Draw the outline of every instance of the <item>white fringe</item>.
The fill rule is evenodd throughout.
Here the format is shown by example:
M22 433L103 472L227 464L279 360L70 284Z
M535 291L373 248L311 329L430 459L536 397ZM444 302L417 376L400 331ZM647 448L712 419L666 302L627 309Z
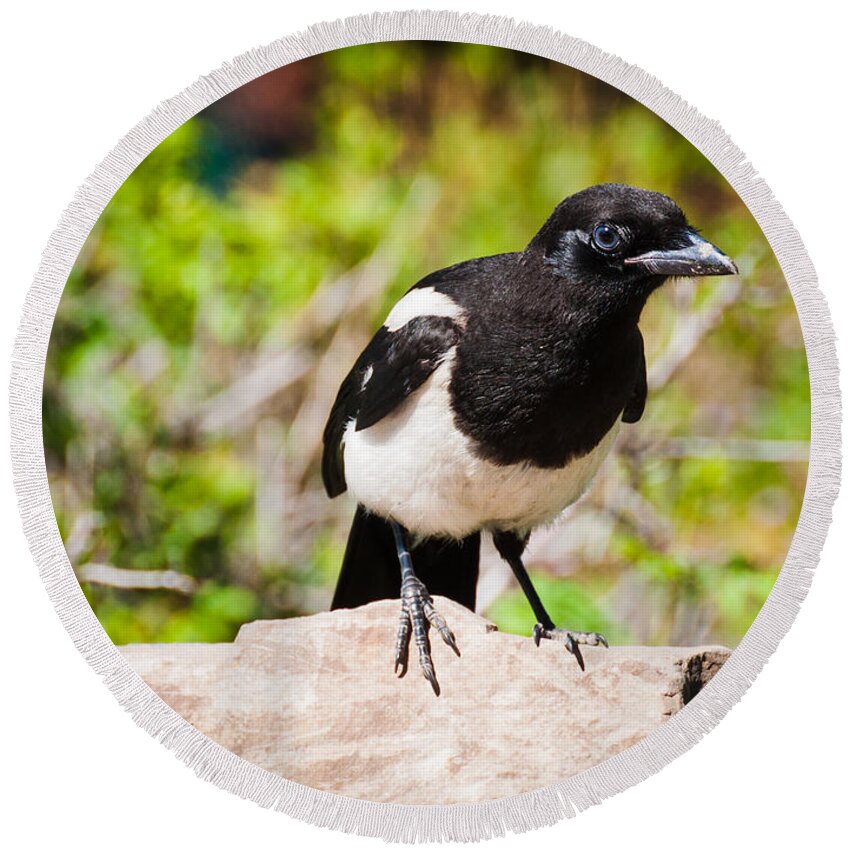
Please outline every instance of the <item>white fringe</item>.
M15 481L25 534L54 606L77 647L136 721L205 779L240 796L313 824L394 841L472 841L547 825L574 814L647 778L698 742L742 696L790 626L808 590L828 528L840 478L840 397L833 327L812 266L798 234L762 179L716 121L710 121L644 71L588 44L552 30L499 17L429 10L359 16L320 25L241 55L165 102L127 134L79 189L51 238L26 301L14 350L11 386L12 452ZM686 137L718 168L748 206L770 242L794 296L803 331L811 383L812 431L809 476L802 512L785 565L763 609L727 663L692 702L639 744L565 781L530 793L482 803L450 806L414 806L373 803L338 796L294 783L253 765L213 742L171 709L138 676L107 637L83 595L61 541L51 503L43 451L41 411L43 374L51 327L67 276L93 225L114 193L144 157L176 128L212 102L262 74L296 60L347 46L381 41L416 39L444 40L502 46L552 59L596 76L642 102Z

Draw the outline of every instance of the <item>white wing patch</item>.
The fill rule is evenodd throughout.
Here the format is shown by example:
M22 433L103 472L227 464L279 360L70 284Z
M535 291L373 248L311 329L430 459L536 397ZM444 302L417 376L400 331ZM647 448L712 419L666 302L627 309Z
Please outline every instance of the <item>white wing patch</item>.
M443 293L438 292L431 287L412 290L395 304L384 323L385 327L391 332L397 331L413 319L422 316L431 316L446 317L456 320L462 327L464 314L460 306L449 297Z
M361 391L365 388L372 376L374 370L372 365L370 363L365 370L361 382Z

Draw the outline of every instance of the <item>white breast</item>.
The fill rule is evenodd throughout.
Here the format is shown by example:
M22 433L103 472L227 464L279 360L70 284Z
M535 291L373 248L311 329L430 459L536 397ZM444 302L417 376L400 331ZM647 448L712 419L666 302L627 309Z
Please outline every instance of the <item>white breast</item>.
M585 491L613 443L619 428L619 421L591 452L559 469L541 469L527 464L499 466L474 455L471 441L455 427L448 398L448 387L454 355L453 349L424 385L407 399L399 409L371 427L357 432L352 421L346 432L344 442L345 473L349 490L369 511L397 520L414 533L423 536L439 535L460 538L480 529L525 531L553 520Z

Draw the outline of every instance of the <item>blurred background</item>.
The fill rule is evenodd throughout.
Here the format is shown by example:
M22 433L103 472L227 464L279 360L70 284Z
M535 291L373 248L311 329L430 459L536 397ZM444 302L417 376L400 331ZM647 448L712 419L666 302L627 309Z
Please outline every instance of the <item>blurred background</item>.
M626 182L672 195L704 234L736 259L741 278L675 282L653 296L643 316L651 396L642 422L625 428L589 494L556 524L533 535L527 562L546 606L560 625L604 632L613 643L737 644L768 595L790 545L806 483L810 411L806 358L793 301L769 245L743 203L707 160L659 118L620 92L580 72L526 54L478 46L409 41L348 48L283 67L226 96L177 130L143 162L110 202L77 260L55 318L44 384L44 441L49 480L60 532L87 598L112 641L223 641L250 619L295 616L328 609L354 505L348 497L327 500L318 475L322 428L340 382L395 300L425 273L471 257L522 249L561 198L594 182ZM486 545L478 608L506 631L530 634L533 616L509 571Z

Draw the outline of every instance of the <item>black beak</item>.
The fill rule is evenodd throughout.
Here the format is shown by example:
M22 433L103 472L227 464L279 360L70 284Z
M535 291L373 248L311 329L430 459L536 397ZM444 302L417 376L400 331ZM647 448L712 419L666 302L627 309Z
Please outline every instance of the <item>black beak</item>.
M651 274L670 276L702 276L738 274L738 268L731 258L715 246L694 232L688 231L686 235L687 245L675 249L650 251L639 256L624 259L626 265L638 265Z

